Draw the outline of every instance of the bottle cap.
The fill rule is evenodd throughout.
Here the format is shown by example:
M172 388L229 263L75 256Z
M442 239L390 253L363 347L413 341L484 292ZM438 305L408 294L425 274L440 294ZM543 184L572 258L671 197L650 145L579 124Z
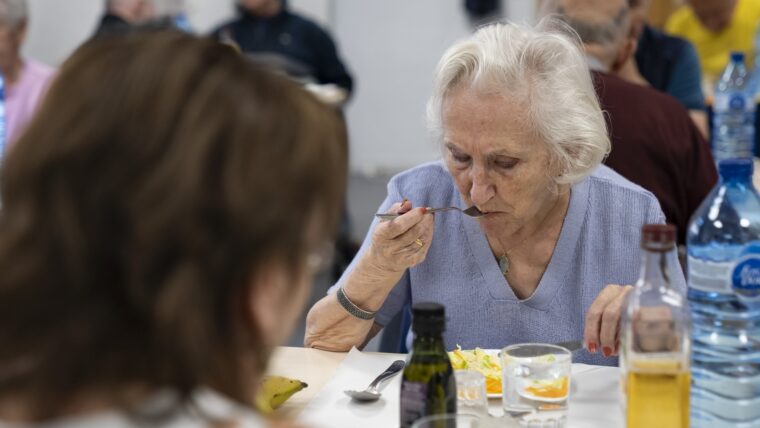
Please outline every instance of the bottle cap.
M730 57L732 62L743 62L744 60L744 53L739 51L735 51L731 52Z
M671 224L647 224L642 227L641 242L641 249L660 252L669 251L674 248L676 236L676 227Z
M413 318L412 329L415 334L420 335L437 335L442 333L445 329L445 309L443 305L431 302L422 302L414 305L412 309Z
M750 159L743 158L741 159L727 159L719 162L718 166L720 177L726 179L736 177L748 177L752 175L753 171L753 161Z

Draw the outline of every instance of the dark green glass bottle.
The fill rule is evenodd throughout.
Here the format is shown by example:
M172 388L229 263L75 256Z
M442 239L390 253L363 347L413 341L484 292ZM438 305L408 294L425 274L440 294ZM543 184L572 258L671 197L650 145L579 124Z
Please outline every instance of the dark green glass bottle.
M415 335L411 355L403 373L400 397L400 424L402 428L408 428L418 419L422 417L437 414L456 414L457 400L456 384L452 367L443 343L442 334L445 329L445 311L442 305L435 303L419 303L413 307L413 318L412 329Z

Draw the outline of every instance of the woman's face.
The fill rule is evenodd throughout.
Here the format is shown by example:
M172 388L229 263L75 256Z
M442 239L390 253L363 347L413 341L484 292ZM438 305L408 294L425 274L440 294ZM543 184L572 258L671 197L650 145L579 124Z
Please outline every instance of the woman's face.
M554 175L550 169L550 154L547 146L534 135L523 106L501 95L485 94L469 88L458 87L448 93L443 103L442 115L444 154L445 162L463 198L468 205L476 205L480 210L490 214L480 219L480 223L486 233L502 231L505 224L522 225L534 218L543 218L542 211L549 208L557 196Z

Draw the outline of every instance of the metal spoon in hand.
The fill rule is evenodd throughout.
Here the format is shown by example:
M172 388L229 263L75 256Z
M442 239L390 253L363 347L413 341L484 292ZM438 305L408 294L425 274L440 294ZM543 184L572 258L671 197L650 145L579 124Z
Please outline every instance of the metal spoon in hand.
M430 208L426 211L429 213L441 212L454 210L459 211L468 216L477 218L485 215L476 206L472 206L468 208L462 209L457 207L451 206L450 207L434 208ZM385 213L378 213L374 215L381 219L392 219L403 214Z

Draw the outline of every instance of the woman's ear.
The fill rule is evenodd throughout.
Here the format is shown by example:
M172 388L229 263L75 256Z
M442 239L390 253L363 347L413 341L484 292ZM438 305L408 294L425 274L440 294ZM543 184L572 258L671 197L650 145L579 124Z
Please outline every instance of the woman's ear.
M246 294L245 317L251 329L257 331L266 346L276 346L286 340L300 318L311 289L310 276L305 274L299 275L288 269L281 263L272 262L264 263L251 274Z
M251 329L257 331L266 345L275 346L280 341L280 326L283 315L284 288L287 284L284 273L279 269L271 265L264 265L251 275L247 289L245 306L246 314L246 319Z

